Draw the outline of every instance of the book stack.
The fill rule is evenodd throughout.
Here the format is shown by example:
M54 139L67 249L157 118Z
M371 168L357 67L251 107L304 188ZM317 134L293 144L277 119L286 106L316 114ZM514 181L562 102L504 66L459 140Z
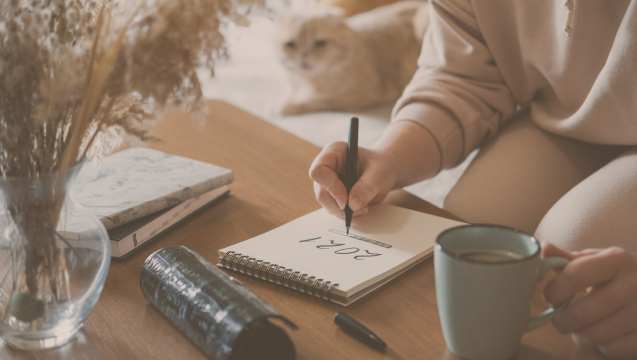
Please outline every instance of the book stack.
M120 258L156 238L171 227L200 209L214 203L230 192L226 186L234 180L234 174L231 170L211 164L146 148L131 148L105 157L98 166L87 164L82 167L73 190L75 200L98 217L107 229L111 242L112 257Z

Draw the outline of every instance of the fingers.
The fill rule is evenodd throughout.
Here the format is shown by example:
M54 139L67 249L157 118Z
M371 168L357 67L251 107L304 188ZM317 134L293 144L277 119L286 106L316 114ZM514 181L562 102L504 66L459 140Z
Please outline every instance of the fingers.
M328 200L325 193L317 190L315 184L315 192L318 202L332 213L336 215L337 211L331 207L334 203L341 211L347 203L347 192L345 186L337 175L344 170L344 159L347 148L347 144L343 142L336 142L327 145L316 158L310 168L309 173L310 178L327 192L332 197L333 201Z
M317 201L331 214L339 217L344 219L344 212L337 203L333 196L323 187L318 183L314 181L314 190Z
M396 175L390 170L391 166L385 157L363 148L359 148L359 154L358 170L362 173L348 195L346 188L338 174L344 173L347 144L343 142L335 142L326 146L317 157L310 168L309 175L314 182L314 190L318 202L332 214L340 217L344 216L343 209L349 203L355 217L366 214L368 210L367 205L371 202L375 203L381 201L394 184Z
M613 358L627 358L633 356L637 353L637 332L633 332L626 335L621 338L606 344L603 344L599 346L600 351L606 355Z
M368 167L358 180L351 189L349 196L349 205L352 210L356 211L365 207L371 202L376 199L381 200L391 188L391 179L388 172L381 166Z
M572 252L566 251L558 247L551 243L544 241L541 242L542 254L542 258L558 256L566 258L572 260L579 257L597 254L598 253L604 249L587 249L580 251L576 251Z
M354 185L350 194L350 199L349 203L350 207L354 212L364 207L377 195L379 191L378 187L374 183L364 179L359 179L359 181Z
M597 289L588 295L573 302L565 309L557 314L553 320L553 322L557 330L563 333L577 332L587 327L595 324L601 321L608 321L612 318L613 314L621 310L628 304L634 295L634 289L620 281L614 281ZM637 317L632 318L633 322Z
M542 240L541 244L542 258L553 257L563 257L572 260L576 257L573 254L560 248L550 243Z
M627 259L628 254L625 250L617 248L608 248L596 254L577 258L567 265L562 272L547 284L544 291L546 300L552 304L559 304L571 297L577 292L584 290L589 287L603 284L613 279Z
M553 322L557 330L564 333L573 332L573 339L579 343L598 344L599 349L609 357L622 358L637 354L637 257L626 250L616 247L605 249L589 249L577 252L568 253L548 243L543 243L543 256L563 256L573 259L556 278L550 281L545 288L545 298L552 304L560 303L579 291L587 289L589 294L572 303L565 309L556 315Z
M577 258L578 257L593 255L598 253L604 250L605 249L587 249L583 250L570 252Z
M364 215L368 213L368 208L367 206L365 207L360 209L354 212L353 213L352 217L356 217Z
M315 182L314 185L314 189L315 195L319 203L331 214L336 216L340 218L344 218L344 210L339 208L339 206L329 192ZM352 216L355 217L367 214L368 212L368 207L365 207L353 212Z
M634 320L637 319L637 303L632 303L606 318L575 333L574 336L585 343L592 343L603 344L610 343L624 336L637 330L637 322Z

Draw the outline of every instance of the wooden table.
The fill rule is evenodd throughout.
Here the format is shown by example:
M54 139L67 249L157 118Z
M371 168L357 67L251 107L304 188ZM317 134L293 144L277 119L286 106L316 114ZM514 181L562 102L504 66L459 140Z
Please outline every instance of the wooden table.
M16 350L3 345L0 349L0 358L35 359L207 359L205 355L145 299L140 290L139 275L145 259L153 252L166 246L183 245L197 252L213 264L217 262L217 250L263 233L319 208L312 190L312 184L307 174L310 165L320 149L260 119L225 103L209 101L210 114L205 122L197 121L182 113L169 111L154 131L163 141L149 145L155 149L208 162L232 169L236 175L229 197L180 224L124 261L113 261L100 299L77 338L70 343L56 350L29 352ZM297 292L241 275L236 275L250 289L299 326L300 330L288 331L295 345L298 359L457 359L446 348L439 321L435 293L433 261L429 259L347 308L347 312L367 325L389 344L385 354L371 349L347 336L332 323L333 314L345 308ZM525 335L515 359L603 359L596 351L576 346L569 336L558 334L551 324ZM452 218L453 216L399 189L391 193L388 202L418 210ZM536 291L534 311L538 312L545 307L540 292Z

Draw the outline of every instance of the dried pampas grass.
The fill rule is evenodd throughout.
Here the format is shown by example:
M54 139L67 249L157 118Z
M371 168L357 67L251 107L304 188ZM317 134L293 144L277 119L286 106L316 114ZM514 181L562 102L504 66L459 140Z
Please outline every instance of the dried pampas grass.
M253 8L265 8L264 0L7 0L0 4L0 177L34 177L72 167L88 155L95 157L110 150L126 136L143 141L151 138L148 126L165 106L178 106L193 110L199 109L202 96L196 70L204 66L212 72L217 60L226 56L225 41L220 29L230 21L241 22Z
M19 320L35 324L37 312L24 308L25 299L40 304L45 293L53 294L54 303L67 302L68 275L64 256L65 239L56 229L64 203L66 187L50 180L52 174L66 173L85 158L96 158L120 145L124 137L145 141L152 138L149 127L163 108L173 105L192 110L200 110L202 94L196 71L203 66L212 72L216 61L226 56L225 41L220 29L229 21L245 21L245 17L254 7L264 8L264 0L3 0L0 5L0 192L9 224L0 222L0 226L18 231L11 243L14 280L18 273L25 274L19 284L13 284L15 302L13 311ZM24 178L43 180L31 182L44 188L22 185ZM0 319L7 319L9 308L5 308Z

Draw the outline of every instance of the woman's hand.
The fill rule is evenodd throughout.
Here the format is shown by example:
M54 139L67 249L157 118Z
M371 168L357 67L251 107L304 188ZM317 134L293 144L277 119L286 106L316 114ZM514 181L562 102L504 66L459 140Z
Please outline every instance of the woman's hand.
M357 171L358 180L351 189L349 196L350 208L354 211L353 216L367 214L367 205L381 202L390 190L406 186L433 176L438 171L440 164L440 152L437 144L429 132L412 121L397 121L390 124L372 149L358 148ZM310 168L309 175L314 182L314 189L318 202L330 213L343 218L345 214L343 210L348 201L348 195L344 184L347 147L346 142L334 142L326 146L317 157Z
M637 256L621 248L615 247L604 249L591 249L578 252L567 252L549 243L544 243L542 251L543 257L562 256L572 260L558 275L547 284L544 291L546 300L553 305L561 303L580 291L587 290L585 296L574 301L565 309L556 315L553 321L555 328L562 333L572 333L576 342L597 345L602 352L610 357L621 358L637 355Z
M309 175L314 182L314 189L317 200L328 212L344 219L344 208L348 201L348 195L344 183L346 167L347 142L334 142L327 145L316 158L310 168ZM381 202L394 186L396 178L395 171L392 167L391 161L387 155L377 151L363 148L358 148L358 154L357 181L352 188L349 195L349 203L354 216L366 214L368 204Z

